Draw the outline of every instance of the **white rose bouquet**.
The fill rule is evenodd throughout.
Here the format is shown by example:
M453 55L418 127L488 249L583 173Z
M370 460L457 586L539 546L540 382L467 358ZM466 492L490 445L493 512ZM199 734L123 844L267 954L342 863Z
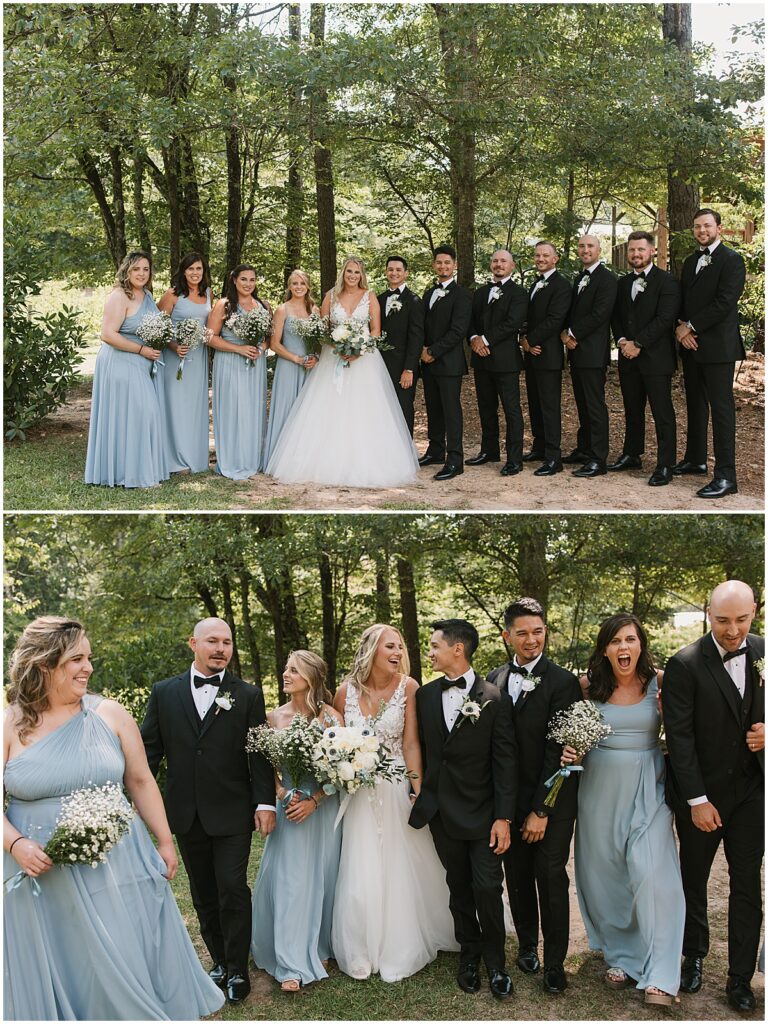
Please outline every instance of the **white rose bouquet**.
M203 345L207 342L208 331L199 320L192 318L186 318L174 323L174 340L177 344L186 346L190 351ZM183 370L186 357L182 357L175 377L180 382L183 378Z
M136 333L144 345L154 349L160 351L171 341L175 340L175 332L174 325L169 315L163 312L144 315L136 328ZM162 361L158 360L151 363L150 372L151 378L157 375L156 361L163 365Z
M272 316L263 306L258 306L248 311L234 314L226 320L225 325L237 338L249 345L258 345L268 337L271 331L272 323ZM254 360L250 359L246 361L249 369L254 365Z
M314 772L323 782L323 789L328 795L336 791L351 794L364 787L372 787L379 781L392 781L408 777L406 766L394 761L373 730L368 727L332 727L325 730L315 744L314 753Z
M601 713L594 703L582 700L575 703L570 707L555 714L550 721L547 738L575 749L579 758L597 746L601 739L612 733L612 729L605 721ZM544 801L547 806L554 806L556 799L564 780L573 772L583 770L582 765L570 765L562 768L544 783L550 791Z
M393 347L385 342L386 334L378 336L370 335L364 324L358 324L352 321L347 321L332 329L330 337L330 342L337 356L343 361L345 368L349 366L347 360L351 357L360 356L377 350L382 351L389 350Z

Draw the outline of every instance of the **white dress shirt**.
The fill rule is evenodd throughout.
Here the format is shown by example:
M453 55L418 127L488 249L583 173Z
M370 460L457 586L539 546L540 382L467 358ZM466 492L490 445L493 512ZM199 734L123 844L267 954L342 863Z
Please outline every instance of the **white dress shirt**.
M439 283L437 287L433 291L430 297L429 308L432 309L434 305L438 300L438 297L442 294L444 294L444 290L450 286L456 280L452 276L449 280Z
M641 282L639 277L635 277L632 284L631 295L631 300L634 302L639 292L639 286ZM653 262L641 271L642 276L647 280L648 274L653 266Z
M475 679L475 671L470 667L463 675L467 685L463 688L454 687L442 690L442 704L444 720L449 731L453 728L461 707L468 696Z
M515 674L515 669L519 667L515 656L511 667L507 682L507 690L514 704L516 704L521 694L524 681L526 681L526 677L521 674ZM543 655L543 651L539 656L524 666L529 676L531 674Z
M545 282L556 272L556 268L553 268L543 274L543 279L536 282L530 294L530 300L534 297L540 289L544 287Z
M193 663L190 670L190 684L192 696L194 702L199 716L201 720L203 719L218 695L219 687L223 680L224 670L216 674L219 679L219 684L208 683L200 687L195 687L193 680L195 675L204 675L206 674L197 669Z
M706 247L706 251L700 253L699 259L695 271L695 275L698 275L703 266L708 265L709 261L703 262L708 253L711 256L720 243L720 238L713 243Z
M397 298L398 302L402 297L403 291L407 285L404 283L396 289L398 296L392 295L387 296L386 300L385 309L385 316L389 315L392 302Z

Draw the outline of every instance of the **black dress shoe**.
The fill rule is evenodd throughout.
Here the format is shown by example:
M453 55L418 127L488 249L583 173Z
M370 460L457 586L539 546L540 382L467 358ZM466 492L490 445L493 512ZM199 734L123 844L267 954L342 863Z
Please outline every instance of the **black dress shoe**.
M540 453L532 450L522 455L522 462L545 461L546 457L543 453Z
M533 475L539 477L548 476L552 476L563 471L563 464L561 460L547 460L541 466L534 470Z
M518 475L523 469L522 463L507 462L500 471L500 475L505 476L503 477Z
M589 454L582 452L575 448L572 452L562 458L563 463L568 465L575 464L579 464L583 465L589 462L590 458Z
M673 471L668 467L657 467L652 474L648 481L648 486L662 486L671 483L673 478Z
M496 969L489 971L489 985L491 993L497 1000L505 1000L511 997L513 993L513 984L509 975Z
M681 973L680 991L690 994L698 992L702 988L703 972L703 959L699 957L691 957L687 956L683 958Z
M479 967L478 963L469 963L461 966L457 978L457 982L460 988L465 992L473 994L479 992L481 985Z
M755 997L748 982L741 978L735 976L729 977L726 983L726 991L728 998L728 1002L731 1007L741 1012L750 1012L755 1010L756 1006L756 1002Z
M434 475L433 479L440 481L452 479L454 477L463 473L463 466L446 463L440 471Z
M673 467L672 471L674 476L687 475L707 475L707 464L696 464L686 460L682 460Z
M499 456L494 457L481 451L478 455L464 460L464 464L470 466L479 466L488 463L497 463L501 460Z
M697 496L707 499L714 499L737 493L738 489L735 481L730 481L723 478L714 478L710 483L696 491Z
M623 454L613 463L608 465L607 468L610 471L621 471L631 469L642 468L642 463L639 456L632 456Z
M238 1003L243 1001L249 995L251 988L250 983L247 976L239 974L230 974L226 986L226 994L228 1003Z
M220 963L215 963L208 973L212 981L219 987L223 989L226 987L227 977L227 967Z
M552 994L558 994L564 992L567 987L567 979L562 965L558 965L553 967L545 968L543 979L543 986L545 991Z
M605 464L596 460L590 460L579 469L572 471L572 475L579 478L591 478L603 475L607 472Z
M540 968L540 962L535 947L521 947L518 954L517 963L518 968L524 973L533 974L538 972Z
M436 457L428 453L426 453L418 459L419 466L423 467L435 464L439 464L444 462L444 457Z

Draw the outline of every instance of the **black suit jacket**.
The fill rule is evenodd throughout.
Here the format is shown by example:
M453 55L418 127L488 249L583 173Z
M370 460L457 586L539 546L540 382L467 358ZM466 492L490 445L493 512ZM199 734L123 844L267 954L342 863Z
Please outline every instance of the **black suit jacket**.
M543 348L541 354L537 356L525 353L525 369L561 370L564 366L564 347L560 337L562 330L568 326L568 316L571 304L571 284L557 271L547 279L546 286L539 289L535 296L530 297L536 282L529 289L529 298L526 336L530 346Z
M568 351L568 357L573 367L580 369L593 369L607 367L610 362L610 322L617 292L617 278L604 264L599 264L590 275L590 283L579 292L579 283L588 272L584 271L576 277L573 285L571 306L567 324L578 343L576 348Z
M416 690L416 707L423 759L423 781L421 791L412 808L409 823L416 828L423 827L439 812L445 831L454 838L464 840L487 838L493 821L500 818L513 820L517 779L517 763L515 735L511 725L511 701L497 687L477 675L469 696L484 706L477 723L460 716L449 734L444 722L440 679L431 682Z
M206 833L216 836L239 834L254 828L254 810L259 803L275 804L274 771L263 757L245 752L247 729L266 722L264 698L260 689L226 672L217 696L229 695L233 705L228 712L214 704L201 722L191 695L189 669L183 674L154 683L141 731L151 772L156 775L164 756L167 765L164 799L171 830L179 835L189 831L197 813Z
M623 337L637 343L642 350L635 360L628 360L619 352L619 361L636 362L641 373L665 375L673 373L676 367L676 356L674 332L680 305L680 293L678 284L673 276L654 265L646 276L646 286L633 303L631 296L635 273L628 273L619 280L611 324L615 342Z
M711 634L709 633L671 657L665 668L662 691L662 702L669 763L667 790L669 802L678 813L687 815L691 812L686 800L705 795L722 814L738 799L738 782L755 773L764 774L764 751L751 753L745 744L746 731L754 722L765 722L764 688L754 663L764 656L764 638L750 634L747 639L748 646L745 699L740 700L738 691L724 666Z
M459 376L468 373L464 345L470 322L472 301L469 291L454 281L447 290L446 295L436 301L433 308L429 308L430 299L435 286L428 288L423 295L425 334L424 345L430 349L435 361L427 365L431 373L436 376Z
M527 294L521 286L510 279L501 287L499 298L489 304L488 297L493 285L487 284L478 288L473 294L471 317L468 339L475 335L484 335L489 344L490 354L482 357L471 352L471 365L475 368L499 372L520 371L523 367L523 360L519 342L519 332L526 318L527 306Z
M387 291L378 295L381 312L382 331L386 332L386 344L394 346L391 350L385 350L381 354L391 374L398 376L406 369L418 373L421 350L424 343L424 309L422 300L405 285L400 298L401 309L386 316Z
M692 322L699 348L694 352L682 350L697 362L706 363L734 362L744 358L745 353L739 326L738 302L744 288L746 274L744 262L741 256L721 242L711 255L713 260L696 275L695 269L701 254L697 251L686 259L682 273L682 310L679 319Z
M576 675L555 664L543 654L533 671L533 677L539 680L534 690L521 693L512 711L512 721L517 743L519 762L515 823L518 828L531 811L542 811L554 819L574 818L576 814L578 773L565 779L554 806L549 808L543 803L549 791L544 784L560 767L562 745L546 737L553 714L569 707L581 699L581 689ZM506 693L512 663L508 662L489 673L488 679Z

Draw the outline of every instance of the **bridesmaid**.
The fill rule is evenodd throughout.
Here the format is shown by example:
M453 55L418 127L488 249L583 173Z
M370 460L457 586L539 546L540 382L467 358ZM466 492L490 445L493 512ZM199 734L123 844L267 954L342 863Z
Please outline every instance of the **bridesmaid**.
M297 269L289 275L283 302L275 311L270 346L278 357L272 387L268 426L265 448L264 465L268 462L287 417L306 379L306 371L312 369L317 363L316 355L307 355L304 341L294 330L295 321L306 319L313 312L320 313L312 297L310 279L304 271Z
M164 441L165 424L162 365L153 379L150 374L151 363L161 360L161 353L143 344L134 332L143 316L159 312L152 296L152 259L143 251L134 251L127 254L118 268L114 287L105 303L101 334L102 343L95 365L84 483L131 487L155 487L168 478Z
M261 306L271 312L270 306L256 295L256 269L248 264L240 264L230 272L224 296L216 303L208 319L208 325L214 334L208 344L217 351L214 357L213 378L213 427L216 452L216 473L232 479L247 479L261 470L267 416L266 341L257 346L247 345L223 325L236 312L246 312Z
M167 469L171 472L201 472L208 469L209 453L208 372L208 348L202 345L191 350L172 341L164 356L165 367L166 449ZM174 322L189 319L198 320L205 329L212 306L212 295L210 274L206 259L198 252L191 252L183 257L169 289L165 293L158 304L160 310L169 314ZM181 382L175 378L183 357L184 363Z
M284 992L297 992L301 986L327 977L327 961L331 954L331 933L333 906L341 843L341 829L333 828L338 806L338 795L326 796L313 777L294 781L284 769L277 785L278 808L276 829L267 838L254 889L251 950L254 962L277 980ZM266 715L274 729L286 729L297 713L310 720L317 719L325 727L343 725L343 719L330 705L331 695L325 685L327 670L325 662L312 652L297 649L289 657L283 674L284 690L290 701ZM286 809L282 802L292 787L298 787L312 795L301 800L296 793Z

